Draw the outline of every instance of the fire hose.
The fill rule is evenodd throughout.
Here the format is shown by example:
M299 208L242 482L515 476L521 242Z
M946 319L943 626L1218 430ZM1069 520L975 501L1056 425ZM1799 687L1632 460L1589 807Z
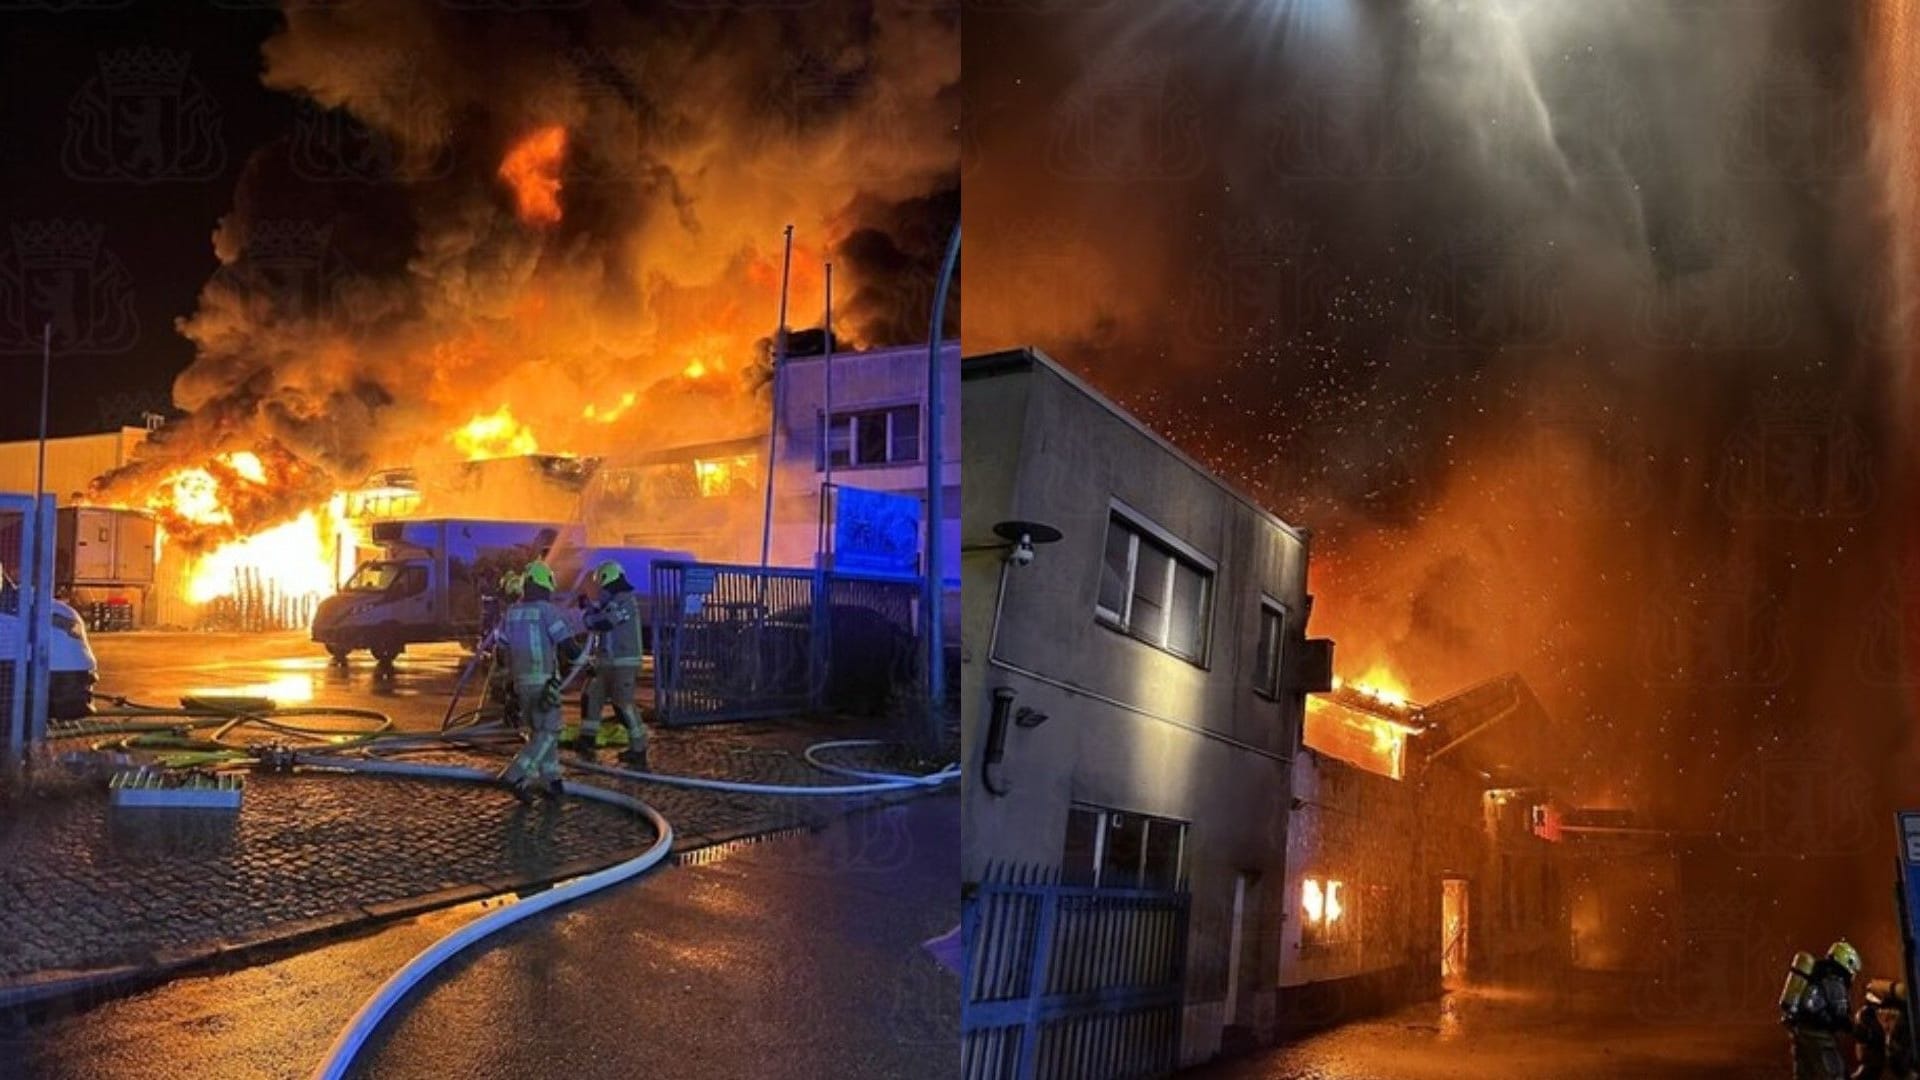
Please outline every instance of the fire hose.
M344 707L273 708L271 702L202 700L176 708L136 704L122 698L100 716L122 719L64 725L50 734L60 737L109 736L90 744L97 750L163 749L155 761L168 767L255 767L268 760L255 749L228 741L236 730L256 725L279 734L316 741L339 753L327 756L295 751L285 758L295 768L494 784L494 774L470 767L390 760L393 754L473 743L481 737L520 738L506 728L473 724L454 731L415 733L392 731L392 718L375 710ZM648 820L658 834L652 844L637 856L489 912L427 947L385 981L338 1035L315 1076L327 1080L343 1077L382 1021L435 969L480 941L531 916L639 876L660 863L672 849L672 824L644 801L607 789L574 783L565 792L626 809ZM576 761L568 762L569 768L641 782L742 794L797 797L846 797L937 786L959 778L958 763L926 775L893 774L854 769L820 760L820 750L885 745L879 740L860 739L819 742L805 749L803 759L822 771L865 781L849 785L777 785L641 772ZM374 722L372 729L350 732L327 731L288 720L328 716ZM215 730L206 738L187 733L209 726Z

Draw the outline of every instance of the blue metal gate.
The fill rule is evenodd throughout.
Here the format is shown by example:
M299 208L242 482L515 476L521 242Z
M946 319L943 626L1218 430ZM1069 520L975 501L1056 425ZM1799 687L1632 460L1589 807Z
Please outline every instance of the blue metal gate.
M965 900L963 926L966 961L962 1022L962 1076L967 1080L1101 1080L1166 1075L1178 1066L1190 898L1186 891L1099 888L1059 885L1052 870L993 867Z
M655 662L655 705L660 723L673 726L762 718L811 711L819 703L822 677L815 641L819 621L818 574L810 570L655 560L652 571L652 645Z
M900 688L918 679L917 617L920 587L919 579L739 565L657 560L652 569L651 629L657 717L662 724L674 726L786 716L830 708L876 714Z
M0 764L19 760L28 747L45 738L49 697L48 657L53 579L55 510L53 496L42 496L37 515L33 496L0 494L0 722Z

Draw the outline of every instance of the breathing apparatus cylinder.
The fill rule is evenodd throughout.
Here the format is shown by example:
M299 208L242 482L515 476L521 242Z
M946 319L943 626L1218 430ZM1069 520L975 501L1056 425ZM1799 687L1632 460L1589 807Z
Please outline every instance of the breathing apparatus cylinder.
M1799 1013L1807 1003L1807 999L1813 988L1812 979L1815 961L1810 953L1803 951L1794 954L1779 1000L1779 1006L1784 1016L1791 1018Z

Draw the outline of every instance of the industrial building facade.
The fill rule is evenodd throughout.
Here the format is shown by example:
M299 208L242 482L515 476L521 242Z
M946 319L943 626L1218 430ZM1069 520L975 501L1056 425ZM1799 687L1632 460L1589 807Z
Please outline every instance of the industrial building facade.
M1036 350L969 358L961 367L969 469L964 497L963 751L970 781L964 795L962 880L970 890L991 889L1005 867L1068 887L1185 891L1186 930L1179 965L1178 1061L1210 1059L1225 1044L1271 1040L1276 1032L1275 993L1287 898L1287 828L1294 756L1306 693L1326 679L1327 644L1306 639L1308 537L1240 495Z

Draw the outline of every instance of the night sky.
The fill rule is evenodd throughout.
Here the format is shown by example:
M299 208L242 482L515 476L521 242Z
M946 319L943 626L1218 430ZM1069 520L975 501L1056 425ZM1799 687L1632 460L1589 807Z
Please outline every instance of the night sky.
M105 296L126 296L132 304L130 326L110 304L80 347L63 350L56 340L49 428L59 435L138 425L142 411L168 411L171 380L192 358L191 344L172 329L174 320L192 312L197 293L216 265L210 240L217 220L232 207L235 182L252 151L287 132L295 113L294 101L260 86L258 46L279 18L272 10L244 4L142 3L118 11L9 12L0 52L6 90L0 117L0 186L7 192L9 270L0 344L9 373L0 400L0 439L31 438L37 427L39 341L44 314L25 314L19 230L31 223L59 222L84 226L60 243L74 267ZM123 51L145 49L185 56L176 80L169 64L116 66L115 86L124 91L131 79L149 78L166 95L171 117L184 107L190 125L177 129L206 133L174 144L179 150L144 157L94 153L86 136L115 105L101 65ZM86 248L96 230L97 248Z
M1729 851L1765 845L1741 831L1812 824L1816 857L1862 851L1916 790L1910 699L1920 564L1911 554L1913 357L1893 288L1896 247L1912 237L1894 194L1912 184L1890 149L1916 137L1889 121L1914 58L1887 54L1903 5L1823 2L1534 4L1298 0L1155 6L1066 0L971 10L966 26L964 202L970 248L969 352L1029 344L1044 349L1291 522L1314 529L1312 635L1334 637L1337 672L1392 677L1427 701L1507 671L1520 672L1550 709L1564 753L1557 774L1537 778L1577 804L1630 808L1667 827L1725 832ZM1883 918L1878 862L1838 869ZM1764 859L1737 873L1794 872Z

